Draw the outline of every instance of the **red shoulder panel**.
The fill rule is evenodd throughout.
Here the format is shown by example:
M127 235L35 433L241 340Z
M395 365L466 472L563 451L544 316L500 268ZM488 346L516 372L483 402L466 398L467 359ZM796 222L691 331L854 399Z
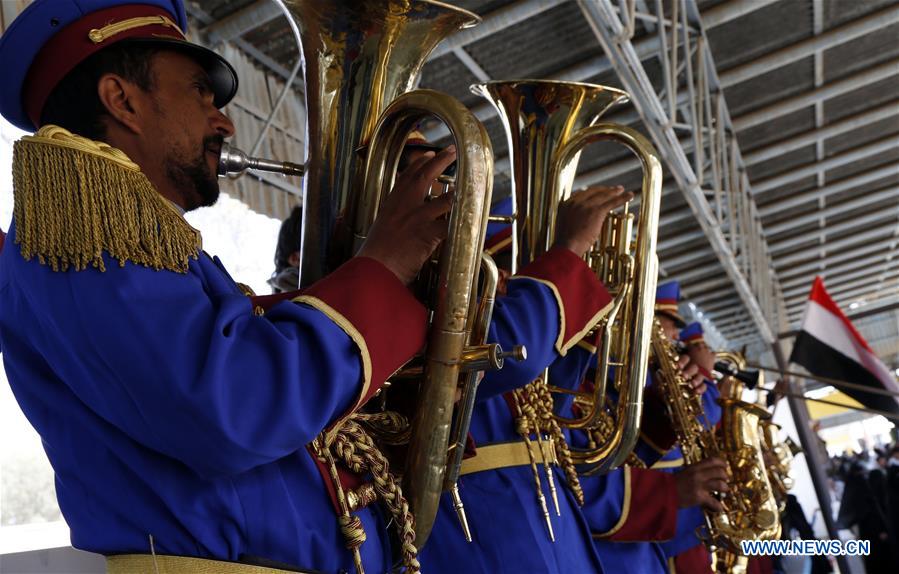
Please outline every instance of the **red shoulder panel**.
M530 278L546 283L555 293L560 307L560 336L556 346L558 352L563 355L582 338L608 310L612 299L606 288L582 259L566 248L554 247L523 268L516 274L516 278Z

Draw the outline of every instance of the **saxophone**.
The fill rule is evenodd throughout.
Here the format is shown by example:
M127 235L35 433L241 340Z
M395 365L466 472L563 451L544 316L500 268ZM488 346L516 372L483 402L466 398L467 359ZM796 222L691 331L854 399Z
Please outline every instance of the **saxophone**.
M793 457L802 450L788 437L784 440L780 439L779 433L781 427L769 420L762 420L761 425L763 449L765 453L769 480L779 509L782 513L785 508L788 493L795 483L790 475Z
M675 346L667 337L658 319L654 319L652 337L652 349L658 369L657 383L665 400L672 425L681 448L685 464L694 464L710 457L726 458L721 451L714 429L707 428L702 423L704 415L701 399L683 376L678 365L678 353ZM740 540L754 538L752 530L743 528L733 520L737 506L732 493L721 493L719 499L726 510L722 512L704 511L706 531L702 537L712 553L719 548L725 548L738 553ZM728 468L729 483L733 485L733 468Z
M770 540L779 538L781 531L779 518L780 512L775 491L772 487L764 455L764 437L760 436L760 428L771 423L771 414L761 406L741 400L744 383L739 376L728 376L719 401L722 407L722 417L719 443L727 461L731 474L733 488L730 507L731 521L744 531L741 535L741 540ZM714 571L740 574L746 571L747 559L726 545L713 552L712 563ZM733 364L737 373L745 372L746 364L742 355L737 353L718 352L716 358Z

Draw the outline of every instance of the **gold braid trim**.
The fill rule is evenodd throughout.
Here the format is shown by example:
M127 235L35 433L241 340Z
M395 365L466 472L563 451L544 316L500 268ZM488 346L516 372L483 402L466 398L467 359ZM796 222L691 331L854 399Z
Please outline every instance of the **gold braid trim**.
M361 519L351 514L352 509L347 494L342 487L333 453L324 443L324 433L322 433L310 444L317 458L326 464L332 484L334 487L339 508L338 521L341 531L346 541L346 547L352 554L357 574L365 574L359 549L366 539L366 535Z
M354 418L374 440L381 444L390 446L405 445L409 443L411 436L411 427L407 417L395 411L387 410L373 413L356 413Z
M420 568L415 543L414 519L398 482L390 471L387 459L378 449L371 438L357 421L355 416L346 420L337 432L330 447L338 458L352 471L358 474L370 473L373 478L375 491L393 516L396 524L401 544L402 560L407 572L411 574L420 574Z
M187 271L190 258L196 259L201 248L200 235L155 188L138 167L121 151L106 144L75 135L57 126L49 125L42 128L33 136L27 136L15 143L13 164L14 212L16 223L16 243L20 245L23 258L29 260L36 256L41 264L48 265L55 271L82 270L90 266L105 272L102 253L106 251L123 266L128 261L158 270L163 269L183 273Z
M554 401L548 386L543 379L538 379L529 385L539 405L537 411L545 428L553 439L559 459L559 463L567 479L569 485L579 505L584 506L584 495L572 457L570 448L560 426L553 415Z

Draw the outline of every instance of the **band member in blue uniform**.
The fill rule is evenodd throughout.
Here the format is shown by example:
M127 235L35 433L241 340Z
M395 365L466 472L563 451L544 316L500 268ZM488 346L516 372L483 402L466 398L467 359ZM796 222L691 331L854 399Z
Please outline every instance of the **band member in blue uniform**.
M38 133L16 142L14 164L15 217L0 259L0 336L8 378L23 411L40 434L56 475L57 496L75 547L112 556L108 571L246 572L245 563L334 572L362 565L371 572L388 571L392 561L383 518L370 506L338 525L317 458L307 446L325 430L332 434L425 342L426 312L406 287L446 232L433 224L449 210L450 199L423 202L431 182L455 159L451 149L414 165L398 181L359 255L291 301L278 302L260 316L218 260L203 252L200 234L183 219L182 212L215 202L218 192L215 171L222 140L235 132L230 120L219 111L237 91L236 73L219 55L184 40L187 23L181 0L36 0L0 36L0 114L17 127ZM216 559L213 565L163 555ZM353 535L357 557L347 549L346 535ZM363 525L369 541L359 547Z
M605 214L627 198L618 188L597 188L578 193L560 206L556 246L507 280L504 297L498 297L489 339L506 344L525 343L529 358L510 370L487 373L480 387L471 425L474 453L463 461L459 488L472 541L468 543L449 494L443 496L431 539L420 555L425 572L496 572L500 571L597 572L602 569L590 542L589 533L579 511L576 494L566 485L575 469L565 463L565 448L557 435L535 430L535 419L541 416L539 405L547 399L538 383L530 384L548 365L569 353L605 312L610 301L609 294L581 258L598 236ZM511 238L510 227L492 224L487 249L503 268ZM505 202L494 214L510 215L511 202ZM552 398L544 413L551 414Z
M703 509L719 511L723 508L716 499L700 505L689 506L678 511L678 523L676 535L661 545L667 558L668 572L687 572L700 574L704 572L711 572L710 553L698 535L704 524ZM703 424L709 429L717 425L721 417L721 408L717 401L719 395L717 386L712 380L711 372L714 367L715 355L705 342L703 329L700 323L693 322L680 331L680 340L686 344L688 354L700 367L707 380L708 390L703 394L702 401L704 416ZM675 447L660 460L654 467L678 475L685 471L683 456L679 448ZM726 484L719 491L728 488Z
M583 513L592 531L595 545L604 566L608 571L642 573L666 571L666 558L659 543L674 537L678 526L678 509L690 507L711 498L710 491L721 477L722 466L716 461L705 461L689 467L676 477L663 472L645 468L658 460L673 442L673 434L664 411L663 398L654 393L654 387L650 385L645 392L644 413L639 444L627 465L600 476L580 477L585 499ZM655 316L665 315L664 319L673 323L682 322L675 305L679 297L679 287L673 282L658 286ZM684 371L691 374L698 371L698 365L688 357L680 361ZM691 379L696 393L706 391L701 376L697 375ZM572 432L574 442L580 447L584 445L583 432ZM666 421L663 427L658 421Z

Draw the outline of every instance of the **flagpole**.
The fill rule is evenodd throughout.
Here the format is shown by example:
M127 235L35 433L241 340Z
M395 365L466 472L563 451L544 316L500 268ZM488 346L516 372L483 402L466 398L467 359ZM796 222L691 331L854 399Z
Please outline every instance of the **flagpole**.
M809 397L800 393L796 393L777 391L773 388L762 388L758 389L765 392L772 392L785 397L793 397L804 400L830 405L881 416L885 418L890 419L899 424L899 415L885 411L864 407L851 406L844 403Z
M820 438L812 431L809 423L810 419L806 402L793 394L789 393L787 399L794 421L798 436L806 457L806 461L822 514L827 532L831 540L840 540L832 511L830 493L826 476L824 472L828 461L823 459L820 449ZM788 367L779 340L774 340L771 345L776 362L780 367L780 372L785 373ZM843 574L851 573L846 557L842 555L836 555L836 559L839 570Z
M843 387L848 389L857 390L874 394L899 397L899 392L859 384L817 375L806 374L794 371L789 371L776 368L747 362L747 367L777 373L784 375L814 380L826 383L835 387Z

